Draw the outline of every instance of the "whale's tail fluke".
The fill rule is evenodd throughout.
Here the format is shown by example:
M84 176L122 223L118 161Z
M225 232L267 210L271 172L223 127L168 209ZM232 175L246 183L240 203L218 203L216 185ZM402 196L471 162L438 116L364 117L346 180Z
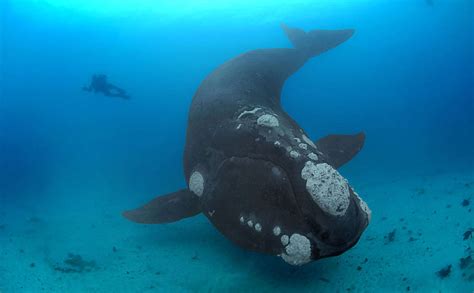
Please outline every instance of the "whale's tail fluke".
M309 56L307 57L312 57L324 52L337 46L350 38L354 33L354 29L332 30L314 30L307 32L297 28L291 28L286 25L282 23L281 26L284 31L291 42L296 49L302 50Z

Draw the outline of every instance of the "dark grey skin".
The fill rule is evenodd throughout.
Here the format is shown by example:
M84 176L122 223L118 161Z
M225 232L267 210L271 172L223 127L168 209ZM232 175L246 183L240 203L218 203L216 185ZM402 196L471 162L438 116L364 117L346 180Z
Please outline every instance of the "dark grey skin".
M280 106L280 96L284 81L310 58L338 45L352 36L354 30L318 30L307 32L282 26L295 48L261 49L250 51L234 58L220 66L203 81L193 98L190 110L184 157L184 171L188 188L157 198L137 209L123 213L126 218L139 223L167 223L195 215L202 212L222 234L241 247L262 253L280 256L290 264L301 265L321 258L338 255L355 245L368 224L370 217L370 210L335 169L346 163L362 148L365 138L364 134L348 135L330 135L313 143L295 121Z

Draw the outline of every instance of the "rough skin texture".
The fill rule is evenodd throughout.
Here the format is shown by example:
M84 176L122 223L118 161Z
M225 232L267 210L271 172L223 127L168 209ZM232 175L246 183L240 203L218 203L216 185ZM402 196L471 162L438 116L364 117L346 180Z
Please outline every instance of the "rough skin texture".
M326 212L332 215L339 216L343 216L350 204L350 193L348 184L342 176L332 167L326 163L316 164L308 160L302 170L301 175L304 180L307 180L306 184L306 188L308 192L319 207Z
M195 171L191 176L189 180L189 189L198 196L202 196L204 189L204 179L201 173Z
M292 265L302 265L311 261L311 245L310 240L306 237L302 235L298 234L293 234L289 240L289 244L285 248L286 253L283 253L281 256L284 261Z

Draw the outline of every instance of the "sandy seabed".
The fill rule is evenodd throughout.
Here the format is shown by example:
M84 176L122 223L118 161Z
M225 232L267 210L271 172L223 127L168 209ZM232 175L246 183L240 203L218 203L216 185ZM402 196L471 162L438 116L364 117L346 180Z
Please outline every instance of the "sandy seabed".
M356 187L356 191L366 200L373 212L372 222L356 246L341 256L322 260L300 267L289 266L277 257L264 256L240 249L221 236L202 215L173 224L149 226L129 223L119 215L122 210L130 207L131 203L103 201L99 195L89 194L79 196L85 200L80 204L64 203L50 204L38 203L25 205L6 202L0 206L0 292L264 292L474 292L474 262L460 267L460 259L474 255L474 238L464 238L464 233L474 226L474 170L455 172L413 176L402 178L380 178ZM451 264L451 272L444 278L435 273Z

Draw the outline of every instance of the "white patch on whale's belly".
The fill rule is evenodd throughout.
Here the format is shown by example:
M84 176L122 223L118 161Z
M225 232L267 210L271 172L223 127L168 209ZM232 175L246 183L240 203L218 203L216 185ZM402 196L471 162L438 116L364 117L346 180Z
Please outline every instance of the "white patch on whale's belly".
M281 232L281 228L279 226L275 226L273 229L273 233L275 236L279 236Z
M311 152L311 153L308 154L308 158L315 161L318 161L318 156L315 154Z
M301 149L306 150L307 150L307 146L308 148L307 144L303 143L301 143L298 145Z
M306 182L306 188L315 203L324 211L335 216L342 216L345 214L350 203L350 193L348 184L344 178L340 175L338 171L326 163L315 164L313 161L307 161L301 172L301 176Z
M261 115L257 120L257 124L261 126L270 127L277 127L279 126L279 122L277 118L273 115L269 114L263 114L265 115Z
M193 172L189 180L189 189L198 196L202 196L204 189L204 179L201 173L197 171Z
M290 150L290 157L294 159L296 159L300 157L300 154L296 151L292 150L291 152Z
M302 135L303 141L304 141L309 145L313 147L313 148L317 148L313 141L312 141L304 134Z
M311 244L310 240L306 237L302 235L298 234L294 234L289 238L289 242L285 249L285 253L280 254L284 261L292 265L302 265L308 263L311 259Z
M254 228L257 232L261 232L262 231L262 227L260 223L256 223L254 227Z
M239 119L245 115L254 114L256 114L256 112L262 109L259 107L257 107L252 110L246 110L241 113L238 117L238 119Z

